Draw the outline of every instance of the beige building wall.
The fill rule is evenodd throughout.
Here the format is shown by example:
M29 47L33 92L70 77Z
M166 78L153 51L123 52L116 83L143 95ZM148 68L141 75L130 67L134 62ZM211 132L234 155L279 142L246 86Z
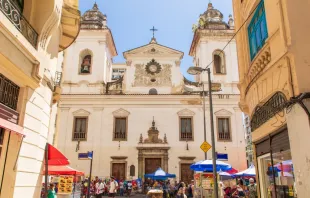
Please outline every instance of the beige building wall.
M55 89L55 74L57 63L58 52L69 46L73 41L77 35L79 28L79 19L80 15L77 9L77 1L73 0L74 5L62 0L50 0L46 1L28 0L24 0L23 12L17 12L19 8L10 0L2 2L0 12L0 73L14 84L20 88L16 111L19 115L18 123L7 125L2 119L0 123L2 127L6 128L4 138L3 149L1 155L1 192L0 197L12 197L16 198L23 197L39 197L42 189L42 169L45 146L48 140L52 104L57 101L57 90L59 93L59 87ZM11 13L16 12L15 18L15 23L12 23L12 15L7 15L5 9L9 9ZM9 90L8 94L14 94ZM20 134L15 132L23 133L24 136ZM14 130L21 128L19 131Z
M256 7L261 2L258 0L233 0L236 30L241 29L236 36L239 67L239 74L240 80L239 87L241 94L240 106L243 112L247 113L255 121L256 107L262 107L277 92L282 92L285 96L287 103L292 102L291 97L297 97L299 94L309 92L309 78L307 75L309 71L308 63L310 58L308 48L310 41L307 32L309 32L309 20L303 20L308 17L309 2L305 1L301 1L295 2L288 0L273 1L265 0L264 5L266 16L268 36L263 46L252 60L250 58L248 28ZM298 197L307 197L309 193L309 184L306 177L310 172L304 168L308 165L308 155L305 151L309 150L309 144L303 143L309 132L309 119L305 109L301 109L300 104L293 103L289 108L284 108L257 128L253 130L252 135L254 145L275 132L284 127L288 128L291 153L294 166L295 184ZM261 197L265 196L261 193Z

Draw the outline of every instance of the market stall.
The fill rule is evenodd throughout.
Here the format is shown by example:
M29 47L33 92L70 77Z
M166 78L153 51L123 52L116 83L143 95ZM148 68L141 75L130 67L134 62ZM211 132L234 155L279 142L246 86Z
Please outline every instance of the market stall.
M194 163L189 167L197 173L194 176L195 187L195 191L194 196L198 198L202 197L206 198L210 198L213 197L214 185L214 177L220 177L218 173L216 176L213 175L213 164L212 160L203 160L205 161L201 161ZM231 165L228 164L224 162L216 160L216 167L217 172L224 171L228 171L232 169ZM219 191L221 191L221 188L219 188ZM221 192L219 192L219 195L221 195Z
M49 183L55 183L58 190L57 195L58 198L63 198L80 197L81 191L81 183L82 179L81 177L85 174L82 172L74 169L69 166L69 162L67 158L56 148L49 144L47 144L46 149L46 153L45 164L44 171L45 175L45 179L44 187L42 191L43 197L47 192Z
M159 168L153 173L149 174L145 174L144 177L147 178L154 180L166 180L170 178L175 178L176 176L175 174L171 174L167 173L160 168ZM163 197L163 191L159 189L152 189L147 192L148 197L161 198Z
M81 196L81 183L82 179L81 177L85 174L82 172L74 169L69 166L48 166L48 175L53 176L53 181L50 181L57 184L58 188L57 197L60 198L68 198L75 197L77 198Z

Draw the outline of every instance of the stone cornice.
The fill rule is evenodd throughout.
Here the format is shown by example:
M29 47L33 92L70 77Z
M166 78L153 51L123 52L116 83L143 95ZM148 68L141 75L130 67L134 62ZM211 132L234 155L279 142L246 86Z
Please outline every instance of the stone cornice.
M219 30L201 29L197 29L194 34L194 35L190 49L189 54L190 56L194 56L195 54L196 49L199 42L201 38L208 39L231 39L234 34L235 34L234 30L229 29L227 30Z

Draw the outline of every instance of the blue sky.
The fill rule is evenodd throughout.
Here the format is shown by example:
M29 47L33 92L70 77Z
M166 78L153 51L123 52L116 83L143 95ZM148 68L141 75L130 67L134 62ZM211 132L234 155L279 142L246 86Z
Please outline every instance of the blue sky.
M100 10L107 15L107 22L109 27L112 31L118 53L118 56L114 58L114 63L124 62L123 52L149 43L152 36L151 28L155 26L158 30L155 34L158 43L184 52L184 57L181 64L182 73L189 78L194 79L186 73L187 68L192 65L192 58L188 54L193 37L192 24L196 23L199 17L207 8L208 0L124 0L96 0ZM229 14L232 14L232 0L211 0L214 7L222 12L224 16L224 19L227 23ZM87 10L92 8L95 0L80 0L80 8L82 14Z

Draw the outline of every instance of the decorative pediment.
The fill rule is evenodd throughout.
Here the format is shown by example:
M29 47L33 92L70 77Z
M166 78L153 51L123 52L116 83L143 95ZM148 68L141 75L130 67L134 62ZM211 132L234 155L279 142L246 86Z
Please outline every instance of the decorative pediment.
M214 114L217 116L230 116L233 114L231 112L224 109L222 109L220 110L215 112Z
M144 57L152 55L153 56L174 56L179 58L179 59L183 58L184 53L180 51L158 44L153 42L153 43L148 44L125 52L123 54L126 60L129 57Z
M127 111L121 108L122 109L117 110L112 113L115 117L128 117L130 114L131 113Z
M184 109L182 110L177 113L179 116L194 116L195 114L196 113L188 109Z
M91 113L83 109L79 109L79 110L73 112L72 114L75 116L89 116L90 114Z

